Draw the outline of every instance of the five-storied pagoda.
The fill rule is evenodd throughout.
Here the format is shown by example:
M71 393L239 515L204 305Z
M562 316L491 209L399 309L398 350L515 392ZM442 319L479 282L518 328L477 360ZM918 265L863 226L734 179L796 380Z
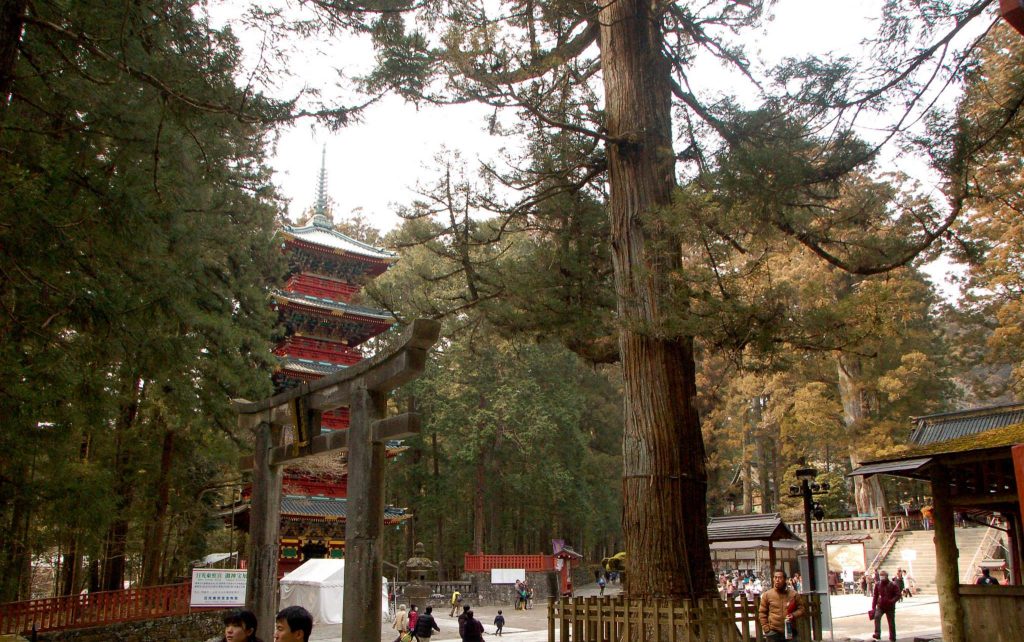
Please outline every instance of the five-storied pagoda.
M326 167L322 164L319 178L317 202L304 222L298 225L283 225L277 235L281 249L287 258L289 275L282 289L270 292L270 303L278 313L286 334L274 350L279 363L273 376L276 393L305 382L312 381L357 363L364 357L359 345L390 328L394 321L389 313L352 303L364 283L386 271L397 259L397 254L359 242L334 229L326 191ZM335 461L313 470L287 470L283 481L278 569L281 574L292 570L309 558L343 557L346 511L347 477L343 462ZM322 431L345 430L348 426L348 412L345 408L322 415ZM246 531L248 527L248 491L243 491L242 504L234 515L234 525ZM396 524L407 518L403 509L388 508L385 512L385 524Z

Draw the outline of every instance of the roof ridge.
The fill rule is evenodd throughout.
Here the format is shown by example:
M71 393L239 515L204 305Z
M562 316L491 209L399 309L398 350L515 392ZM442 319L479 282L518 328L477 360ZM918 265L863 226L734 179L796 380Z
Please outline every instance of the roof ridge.
M1024 409L1024 401L1018 401L1014 402L976 407L939 413L910 417L911 421L915 422L928 419L943 418L968 417L977 414L983 414L998 410Z

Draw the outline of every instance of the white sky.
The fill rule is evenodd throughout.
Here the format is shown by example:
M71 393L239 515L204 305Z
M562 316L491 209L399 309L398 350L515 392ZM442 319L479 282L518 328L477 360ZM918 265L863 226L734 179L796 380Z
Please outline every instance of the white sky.
M469 164L477 158L494 158L496 150L510 141L488 136L482 123L489 111L475 105L417 108L393 96L368 109L363 120L332 133L310 123L300 124L282 131L273 154L274 181L289 203L289 216L295 218L315 201L322 146L327 145L328 193L335 204L335 217L342 218L357 210L379 229L387 230L399 223L395 212L400 204L408 204L415 198L412 189L418 181L429 181L431 161L443 146L460 151ZM859 41L874 30L864 16L875 15L882 0L780 0L773 11L775 20L747 46L749 52L773 59L810 53L857 52ZM365 69L372 59L371 47L348 38L302 46L295 59L302 68L302 84L326 90L335 83L330 66L340 61L349 75ZM252 56L258 42L228 16L237 11L236 6L214 5L209 10L214 19L230 20ZM278 89L280 96L291 96L302 87L295 83Z

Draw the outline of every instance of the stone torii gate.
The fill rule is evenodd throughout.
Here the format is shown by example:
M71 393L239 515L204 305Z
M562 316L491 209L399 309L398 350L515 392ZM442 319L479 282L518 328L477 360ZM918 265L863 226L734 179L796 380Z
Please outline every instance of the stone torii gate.
M277 611L277 569L281 489L284 466L305 457L346 450L349 477L346 527L342 639L352 641L379 639L381 622L382 556L380 537L383 529L383 475L386 440L405 438L420 431L419 415L410 413L386 417L388 393L422 374L428 353L439 336L440 322L416 319L393 349L345 369L258 402L234 400L233 404L239 415L239 428L255 433L254 456L242 458L242 470L252 470L251 520L246 599L246 607L254 612L265 630L272 629ZM322 413L347 405L351 411L348 430L321 433Z

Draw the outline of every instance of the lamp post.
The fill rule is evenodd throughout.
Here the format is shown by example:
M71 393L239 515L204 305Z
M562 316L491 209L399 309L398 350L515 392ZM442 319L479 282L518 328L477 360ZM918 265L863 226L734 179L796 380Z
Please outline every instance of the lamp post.
M814 481L817 475L817 469L804 467L797 470L795 474L801 484L790 486L789 493L790 497L802 497L804 516L808 563L808 592L816 592L816 577L813 550L813 536L811 518L813 513L814 518L820 521L824 516L824 511L821 505L813 500L813 496L828 493L830 486L826 481L820 484Z

